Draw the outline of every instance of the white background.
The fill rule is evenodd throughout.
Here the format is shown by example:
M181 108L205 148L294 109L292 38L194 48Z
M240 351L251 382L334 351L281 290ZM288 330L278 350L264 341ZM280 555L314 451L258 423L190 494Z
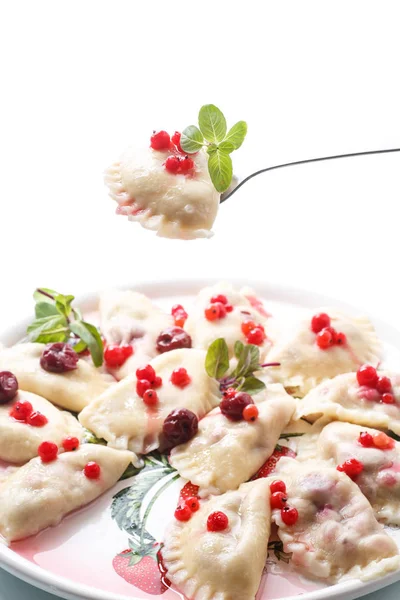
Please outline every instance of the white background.
M185 242L161 239L114 214L114 206L102 184L102 171L129 144L145 145L153 128L180 129L196 121L198 110L203 103L215 103L223 109L230 124L242 118L248 121L249 133L244 147L233 155L236 172L244 175L261 167L287 161L330 154L400 146L399 31L400 4L394 0L238 1L95 0L3 1L0 10L1 93L0 98L0 279L1 301L0 327L8 326L31 309L31 292L39 284L70 294L118 283L192 276L255 277L316 290L340 297L399 325L399 154L347 160L274 172L255 179L221 208L212 240ZM0 575L0 599L50 598L44 594L31 592L7 575ZM387 600L399 595L400 586L384 593Z

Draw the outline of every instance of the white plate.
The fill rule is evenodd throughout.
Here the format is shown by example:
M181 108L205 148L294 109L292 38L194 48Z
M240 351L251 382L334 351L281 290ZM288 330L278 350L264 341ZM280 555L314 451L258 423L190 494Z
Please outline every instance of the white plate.
M150 597L118 575L111 565L117 554L128 548L128 533L119 528L111 516L110 505L117 492L132 485L134 479L118 482L116 487L93 504L69 516L57 527L43 532L34 538L15 544L10 548L0 544L0 565L9 572L33 585L64 598L84 600L140 600ZM282 572L277 574L267 573L256 600L293 599L302 594L302 600L319 600L332 599L351 600L400 580L400 572L393 573L381 579L365 583L355 580L328 587L322 587L306 581L290 571L290 566L280 569L280 562L271 568ZM240 280L232 283L238 286L250 285L265 302L267 308L274 314L326 305L333 305L357 313L357 309L341 301L305 291ZM177 282L165 281L152 284L124 286L147 294L163 307L168 308L179 299L187 308L198 290L214 281L186 281ZM172 515L183 482L178 480L167 487L154 503L147 524L147 530L157 541L161 539L166 517ZM400 361L400 332L379 319L373 319L379 335L385 344L385 363L395 367ZM3 333L0 340L6 345L13 344L23 337L28 320ZM91 294L77 302L86 313L97 309L97 294ZM144 499L141 517L159 489L167 481L168 476L149 490ZM175 600L182 596L168 589L164 594L152 596L165 600ZM390 532L400 544L400 530L391 530Z

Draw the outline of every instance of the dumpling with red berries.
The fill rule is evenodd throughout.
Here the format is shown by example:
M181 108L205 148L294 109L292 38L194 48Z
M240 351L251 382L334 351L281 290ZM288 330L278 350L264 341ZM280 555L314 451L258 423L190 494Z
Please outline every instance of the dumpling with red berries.
M219 387L217 381L207 375L204 366L206 351L191 349L178 349L162 354L137 370L136 375L130 375L113 386L84 409L79 416L80 422L97 436L106 440L111 447L127 449L139 454L144 454L158 448L161 444L168 447L188 441L197 432L198 420L219 404Z
M284 319L269 322L269 334L272 339L272 346L267 358L268 362L280 362L280 367L271 371L271 376L276 380L282 382L296 397L302 397L311 389L324 380L343 373L356 371L362 364L367 362L377 366L382 354L382 347L372 324L367 317L351 316L332 308L313 313L307 310L302 318L288 316Z
M255 598L261 579L267 557L271 516L269 483L264 479L242 484L238 489L202 502L199 510L193 513L188 521L184 522L175 519L166 530L162 553L164 565L168 571L168 578L180 593L193 600L213 599L224 600L250 600Z

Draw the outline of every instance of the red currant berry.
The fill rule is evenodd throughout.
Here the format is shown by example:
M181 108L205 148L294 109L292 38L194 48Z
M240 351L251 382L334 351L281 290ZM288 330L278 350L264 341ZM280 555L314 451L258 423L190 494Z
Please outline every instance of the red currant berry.
M33 412L28 416L26 420L27 424L28 424L34 427L41 427L45 426L48 422L48 421L47 417L38 411L34 411L36 412Z
M175 518L179 521L184 522L188 521L191 518L192 512L189 507L185 504L182 506L178 506L174 514Z
M153 134L150 139L150 145L152 149L157 150L164 150L169 149L170 145L170 136L166 131L162 130L157 132L153 132Z
M90 461L85 465L84 469L84 473L87 478L92 480L96 480L100 478L101 469L98 463L94 462L95 461Z
M175 132L171 138L172 143L174 144L179 152L183 153L183 151L180 144L181 134L180 132L175 131Z
M381 399L383 403L388 404L394 404L395 402L395 398L393 394L391 393L384 393Z
M378 376L376 370L373 366L367 365L365 364L360 367L357 372L357 380L360 386L364 386L372 388L376 388L378 381Z
M156 376L156 373L153 367L149 364L144 367L138 368L136 371L136 376L138 380L146 380L150 382L151 383L155 380Z
M2 371L0 374L0 404L6 403L12 400L16 395L18 391L18 382L14 374L8 371Z
M395 442L393 439L383 432L380 433L373 436L373 442L375 447L383 450L392 449L395 447Z
M205 310L205 316L207 320L212 321L216 320L220 318L220 315L219 304L210 304Z
M383 394L388 393L392 391L392 386L390 378L386 376L382 376L378 378L376 386L377 391L381 394Z
M156 389L162 386L162 378L160 376L156 376L154 380L151 385L153 389Z
M179 157L175 156L169 156L166 161L165 163L165 167L167 171L173 174L177 174L179 172L181 163L181 159Z
M196 512L199 510L200 506L199 501L197 497L190 497L185 500L185 505L188 506L191 512Z
M144 392L143 398L143 402L149 407L152 407L158 404L158 396L156 391L152 389L149 389Z
M320 331L316 336L316 342L317 344L320 349L324 350L330 347L333 343L333 337L331 332L326 328Z
M9 414L13 418L18 421L26 422L28 418L33 412L33 408L31 403L27 401L17 401L11 409Z
M207 528L209 532L217 532L225 530L228 528L229 522L227 515L220 511L211 513L208 517L207 522Z
M263 343L266 337L265 335L264 328L260 325L259 325L253 329L248 333L246 337L247 341L249 344L260 345Z
M192 348L192 340L190 336L180 327L171 327L162 331L159 335L156 341L156 346L159 353L162 353L181 348Z
M284 492L277 491L272 494L270 500L271 505L271 509L281 509L286 505L287 499L287 498Z
M344 333L340 332L338 332L336 338L336 344L342 346L346 345L347 341L346 335Z
M172 372L171 379L171 383L176 386L181 388L185 387L191 383L191 379L187 372L186 368L181 367L176 369Z
M186 155L180 162L180 166L179 171L180 173L185 174L193 170L194 168L194 161L190 157Z
M233 421L238 421L243 420L244 416L244 409L248 406L253 404L252 397L248 394L244 392L240 392L231 397L225 397L221 400L220 407L221 412L224 416Z
M174 319L174 322L177 327L183 328L184 325L188 316L187 312L185 310L182 305L176 305L172 307L171 313Z
M163 436L168 448L172 448L180 444L186 443L194 437L198 430L198 418L193 412L184 408L176 409L169 414L164 421L163 426Z
M292 526L295 525L299 517L298 512L296 508L291 508L288 506L284 506L281 510L281 517L284 524L288 526Z
M72 346L66 343L58 342L46 346L40 358L40 364L43 369L49 372L58 373L68 372L76 369L79 359L78 354L73 350Z
M331 320L329 316L325 313L318 313L312 317L311 324L311 328L314 333L317 334L324 329L330 326L331 322Z
M363 463L354 458L352 458L347 460L336 468L338 471L343 472L347 475L352 479L356 477L363 471L364 467Z
M63 447L65 451L74 451L78 449L80 444L80 442L78 438L70 436L67 436L62 442L62 447Z
M123 345L112 344L107 346L104 352L104 359L107 367L112 368L118 368L122 366L126 361L129 357L133 355L134 351L132 346L127 344Z
M231 313L232 312L234 308L233 305L229 304L224 305L225 307L225 309L227 313Z
M224 305L228 304L228 300L226 296L222 294L219 294L214 296L210 299L210 303L220 303Z
M280 480L277 480L270 484L270 488L271 494L278 492L286 493L286 486L284 482Z
M38 450L38 454L41 459L43 463L48 463L53 461L57 458L58 452L58 447L54 442L44 441L39 445Z
M251 331L257 327L256 323L254 321L250 320L245 320L241 325L241 329L244 335L247 336L250 332Z
M151 384L148 380L144 379L138 379L136 385L136 392L139 397L143 398L146 391L147 391L151 388Z
M249 421L254 422L257 418L259 414L259 411L256 405L252 404L250 404L243 409L243 417L245 421Z
M373 436L367 432L361 432L358 440L361 445L365 447L372 447L374 444Z

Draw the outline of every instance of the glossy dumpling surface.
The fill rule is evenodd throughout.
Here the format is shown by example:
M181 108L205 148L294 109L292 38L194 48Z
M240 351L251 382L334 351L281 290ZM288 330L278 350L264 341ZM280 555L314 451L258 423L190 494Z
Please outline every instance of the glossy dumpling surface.
M61 374L48 372L40 367L40 357L46 345L35 343L27 343L0 350L0 371L6 370L12 372L17 378L20 389L34 393L65 409L78 412L92 400L109 387L111 376L102 374L92 365L84 360L79 360L76 370Z
M281 363L281 367L271 371L271 375L276 379L284 383L285 387L290 388L294 395L301 397L323 380L344 373L355 371L364 363L369 363L377 367L381 354L381 345L371 322L365 317L354 317L346 315L336 309L329 308L306 312L303 318L289 319L271 322L269 326L269 331L273 339L273 344L268 356L268 361ZM337 331L345 334L347 343L343 345L334 345L326 349L320 349L316 342L316 335L311 329L311 321L314 313L325 312L331 317L331 326Z
M63 439L68 436L74 436L81 440L83 431L76 418L68 412L60 410L48 401L38 395L20 390L14 400L6 404L0 405L0 460L17 464L25 463L37 455L37 450L42 441L50 440L60 446ZM16 420L9 415L10 411L17 400L31 403L34 411L38 411L48 419L48 423L41 427L36 427Z
M359 386L355 373L351 373L340 375L330 380L325 381L308 393L298 404L298 409L297 413L299 417L306 417L310 420L314 420L321 416L366 426L390 429L396 433L400 434L400 376L385 372L379 372L380 375L385 375L390 377L396 402L392 404L387 404L380 402L380 397L376 390Z
M257 403L259 414L255 422L239 421L231 421L221 413L220 408L215 408L199 422L199 431L191 441L172 450L169 461L178 471L180 475L199 487L202 494L219 494L231 489L236 489L239 485L252 477L273 452L280 435L292 416L295 408L295 400L288 395L280 384L273 384L257 396L262 398Z
M191 519L185 523L174 521L166 531L163 550L164 563L168 571L168 577L181 593L192 600L254 600L259 586L267 555L268 540L270 532L270 494L268 481L261 479L240 486L238 490L225 493L201 504L200 510L192 515ZM207 518L214 511L222 511L229 518L229 528L221 532L207 532Z
M393 448L387 449L382 449L375 447L364 447L359 443L360 427L349 423L333 422L325 427L320 434L318 442L318 453L321 458L330 459L335 466L342 464L347 460L354 458L361 462L364 469L354 480L371 504L378 520L389 524L400 525L400 443L393 441ZM379 435L379 431L368 428L361 429L374 436Z
M219 403L218 384L206 374L204 365L206 353L202 350L181 349L167 352L149 362L163 381L162 386L157 389L158 403L154 408L148 408L136 392L136 375L130 375L112 387L89 405L79 416L80 422L99 437L104 439L113 447L132 450L137 453L146 453L158 448L164 420L174 408L187 408L201 418ZM183 389L172 384L170 380L172 371L181 367L185 367L192 381Z
M397 569L399 565L398 549L394 541L377 521L369 503L358 487L348 476L323 462L311 461L304 463L288 458L282 458L279 462L274 476L284 481L287 489L288 503L298 510L299 516L296 525L285 525L282 519L280 510L273 510L273 519L279 527L278 534L283 543L285 552L292 552L291 564L309 577L334 582L344 577L349 578L371 579Z
M65 515L91 502L116 483L129 464L136 457L131 453L92 444L85 444L74 452L61 453L56 460L45 464L38 458L33 459L5 480L0 487L0 533L6 541L10 542L31 536L48 527L57 525ZM88 479L83 472L85 465L91 461L97 462L102 470L99 480Z
M147 363L158 354L156 346L157 338L161 331L173 325L173 319L154 304L143 294L132 291L114 291L103 292L100 298L100 320L102 333L109 344L132 344L134 353L120 368L112 370L114 376L119 380L130 374L135 372L138 367Z
M156 151L149 148L138 150L129 148L122 156L119 162L113 164L105 173L105 183L109 188L111 198L118 203L117 214L126 215L130 220L139 222L143 227L157 232L159 236L173 238L191 239L201 237L211 237L211 230L218 211L220 196L213 186L208 171L208 155L202 150L192 156L195 166L193 173L186 175L171 174L165 168L164 164L171 151Z

